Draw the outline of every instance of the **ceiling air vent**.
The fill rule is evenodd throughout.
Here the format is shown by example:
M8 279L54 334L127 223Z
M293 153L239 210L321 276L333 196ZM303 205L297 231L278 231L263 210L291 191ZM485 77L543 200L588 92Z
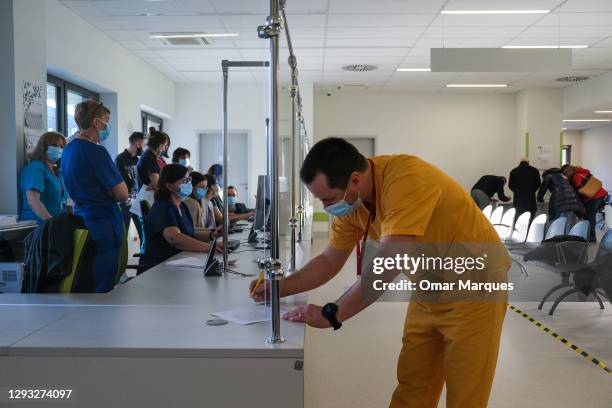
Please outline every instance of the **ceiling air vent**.
M169 46L206 46L211 44L210 40L204 37L194 36L198 33L179 32L174 33L155 33L163 38L158 38L164 45ZM195 35L192 37L187 37L191 34Z
M351 65L343 66L342 69L346 71L359 72L367 72L372 71L377 69L377 67L373 65L359 64L353 64L355 65Z
M575 83L587 80L590 77L586 76L564 76L566 77L561 77L556 79L556 81L563 82L571 83Z

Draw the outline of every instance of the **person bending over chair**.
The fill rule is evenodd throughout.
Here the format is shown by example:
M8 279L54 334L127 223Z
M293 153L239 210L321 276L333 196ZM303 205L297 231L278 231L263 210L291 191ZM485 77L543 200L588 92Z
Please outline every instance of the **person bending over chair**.
M147 243L144 256L140 258L140 265L153 266L163 262L182 251L209 252L210 245L195 238L194 227L189 211L183 200L190 196L192 192L191 178L187 176L188 171L186 167L176 164L169 164L162 169L155 197L155 201L149 212L149 236L146 240Z

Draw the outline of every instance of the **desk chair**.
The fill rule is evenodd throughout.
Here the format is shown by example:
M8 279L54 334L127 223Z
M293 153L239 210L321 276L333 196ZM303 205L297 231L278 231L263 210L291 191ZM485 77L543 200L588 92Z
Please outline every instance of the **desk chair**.
M73 234L74 246L70 274L61 281L59 287L59 293L94 293L94 283L91 268L91 263L93 255L93 242L90 237L87 229L76 229Z

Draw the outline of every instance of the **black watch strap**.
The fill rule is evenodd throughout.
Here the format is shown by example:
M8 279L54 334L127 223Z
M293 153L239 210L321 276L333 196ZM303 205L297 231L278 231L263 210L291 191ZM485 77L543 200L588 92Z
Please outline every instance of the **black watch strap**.
M327 303L322 309L322 314L329 322L330 323L334 330L338 330L342 325L342 323L341 323L337 320L336 315L338 308L337 304L333 303Z

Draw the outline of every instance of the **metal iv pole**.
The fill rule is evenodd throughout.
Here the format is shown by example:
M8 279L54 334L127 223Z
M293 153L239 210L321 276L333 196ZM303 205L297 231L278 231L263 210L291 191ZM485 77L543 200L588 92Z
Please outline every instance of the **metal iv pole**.
M269 172L270 198L270 221L271 225L270 238L270 258L264 261L266 273L270 284L271 330L267 343L272 344L281 343L286 340L280 335L280 296L279 285L284 273L280 259L279 242L279 187L278 183L279 167L278 153L279 147L278 139L279 133L279 101L278 94L280 69L279 68L279 36L282 29L282 21L279 11L279 0L270 0L270 12L265 25L258 27L258 37L269 40L270 47L269 80L269 111L270 125L268 137L268 152L267 156Z

